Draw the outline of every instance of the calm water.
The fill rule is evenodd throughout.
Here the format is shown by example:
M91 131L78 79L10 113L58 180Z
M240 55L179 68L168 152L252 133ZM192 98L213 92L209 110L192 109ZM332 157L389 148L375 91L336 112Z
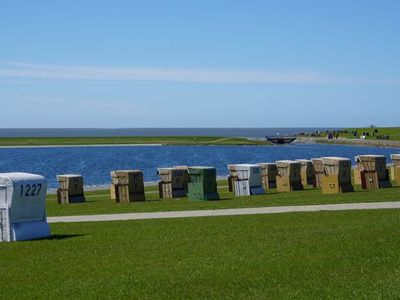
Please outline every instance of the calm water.
M179 165L203 165L216 167L219 175L227 175L226 164L231 163L253 163L274 161L284 159L307 159L324 156L339 156L351 158L358 154L385 154L390 163L390 153L399 153L400 149L331 145L314 145L265 146L182 146L138 147L126 146L118 147L114 146L108 147L79 147L73 148L69 147L43 148L0 148L0 172L11 172L15 171L28 172L44 175L47 179L51 188L57 187L56 174L69 173L78 173L84 175L85 185L93 185L108 184L110 180L110 171L118 169L140 169L144 171L145 181L154 181L158 179L156 173L157 167Z
M88 128L79 128L75 129L0 129L0 137L80 137L84 136L101 137L126 136L213 136L236 137L250 137L252 138L263 137L267 135L275 135L278 133L282 135L292 135L301 132L313 132L317 130L329 129L327 128L244 128L128 128L110 129Z

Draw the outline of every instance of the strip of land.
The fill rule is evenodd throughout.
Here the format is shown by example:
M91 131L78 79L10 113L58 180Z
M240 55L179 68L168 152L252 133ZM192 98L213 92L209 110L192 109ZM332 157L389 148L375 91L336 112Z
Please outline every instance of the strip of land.
M141 146L148 145L266 145L265 141L244 138L226 137L201 137L191 136L173 137L175 136L168 137L162 136L164 137L44 137L22 138L0 138L0 147L15 147L60 146L80 146L99 145L104 146L108 145L112 146L131 145Z
M345 145L362 146L373 147L394 148L400 148L400 141L389 140L385 140L367 139L366 140L358 139L339 138L331 139L323 138L301 137L296 140L297 143L308 144L318 143L319 144L330 144Z
M230 216L247 215L272 214L281 213L330 211L366 210L379 209L400 209L400 202L376 202L374 203L363 203L341 204L319 205L293 206L268 207L250 208L228 209L207 210L185 211L157 212L149 213L106 214L100 215L62 216L64 217L48 217L48 223L63 223L86 222L122 221L133 220L160 219L182 218L205 217Z
M228 137L194 136L137 136L135 137L129 136L123 137L4 137L0 138L0 147L26 147L75 146L124 146L175 145L271 145L264 138L252 139L244 137ZM335 135L335 139L327 139L326 134L306 133L305 136L299 136L296 142L303 143L318 143L341 144L382 147L400 147L400 127L374 127L372 128L356 128L340 129ZM359 137L365 134L365 140Z
M307 144L312 143L337 144L377 147L400 148L400 127L373 127L369 128L355 128L341 129L333 135L332 139L327 138L326 134L308 133L304 136L298 137L297 143L305 143ZM365 138L360 138L362 136Z

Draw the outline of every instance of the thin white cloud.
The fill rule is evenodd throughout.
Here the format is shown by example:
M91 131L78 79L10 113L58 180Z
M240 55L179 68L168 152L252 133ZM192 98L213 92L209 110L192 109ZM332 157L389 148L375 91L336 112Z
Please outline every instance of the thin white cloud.
M232 70L197 69L175 68L140 68L118 67L67 66L61 65L41 65L20 63L0 62L0 77L11 78L50 79L79 80L115 80L138 81L167 81L188 82L211 83L286 83L317 84L324 83L333 81L328 76L318 72L308 71L278 72L280 71L254 71Z
M272 71L266 70L262 71L236 70L202 69L176 68L144 68L122 67L86 66L47 65L12 62L0 62L0 78L15 79L48 79L71 80L96 80L119 81L165 81L186 82L209 83L237 83L294 84L344 84L348 83L357 84L400 84L400 79L379 79L357 78L340 77L325 73L313 71Z

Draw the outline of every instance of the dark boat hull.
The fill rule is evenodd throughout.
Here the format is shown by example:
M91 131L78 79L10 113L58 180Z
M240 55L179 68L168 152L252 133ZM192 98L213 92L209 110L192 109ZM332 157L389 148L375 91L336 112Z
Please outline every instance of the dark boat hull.
M296 140L296 137L266 137L266 139L272 143L277 144L289 144Z

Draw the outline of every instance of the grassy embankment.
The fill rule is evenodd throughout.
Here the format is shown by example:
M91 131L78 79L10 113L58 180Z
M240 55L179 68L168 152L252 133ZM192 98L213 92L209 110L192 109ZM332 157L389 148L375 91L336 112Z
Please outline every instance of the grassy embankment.
M146 202L122 203L116 203L110 199L109 190L90 192L86 193L87 199L86 203L63 205L58 204L55 195L48 195L47 211L49 216L79 215L119 213L140 212L174 211L187 210L216 209L231 208L254 207L297 205L327 204L365 202L394 201L400 201L400 187L398 186L389 189L371 190L363 190L358 186L355 187L356 191L353 193L333 195L322 195L320 190L309 188L303 191L296 191L288 193L277 193L276 190L267 191L265 195L246 197L235 197L233 193L228 192L226 181L218 181L221 200L205 202L201 201L191 201L186 198L165 200L160 200L155 186L146 187Z
M347 129L348 133L347 134L343 133L339 134L339 137L344 138L353 139L355 138L353 134L352 133L353 130L356 130L359 136L364 132L369 133L369 136L366 137L367 140L377 140L377 136L387 135L391 138L389 139L395 141L400 141L400 127L383 127L383 128L351 128ZM379 132L375 133L374 132L375 129Z
M398 299L400 295L400 259L399 210L374 210L366 211L296 213L287 214L225 217L90 223L52 224L53 237L46 240L0 244L0 286L2 299L66 298L167 299L354 299Z
M0 146L51 146L74 145L108 145L127 144L125 145L134 144L151 144L174 145L258 145L267 144L264 142L251 140L244 138L216 137L51 137L47 138L37 137L32 138L0 138Z
M395 148L400 147L400 127L392 127L390 128L351 128L347 129L347 133L339 133L338 139L327 139L325 135L311 137L307 136L298 138L301 142L308 143L313 142L327 144L341 144L356 145L378 147L393 147ZM363 140L359 138L363 132L370 134ZM389 135L389 139L382 139L381 136ZM353 130L357 130L357 137L353 135ZM377 129L377 134L373 131Z

